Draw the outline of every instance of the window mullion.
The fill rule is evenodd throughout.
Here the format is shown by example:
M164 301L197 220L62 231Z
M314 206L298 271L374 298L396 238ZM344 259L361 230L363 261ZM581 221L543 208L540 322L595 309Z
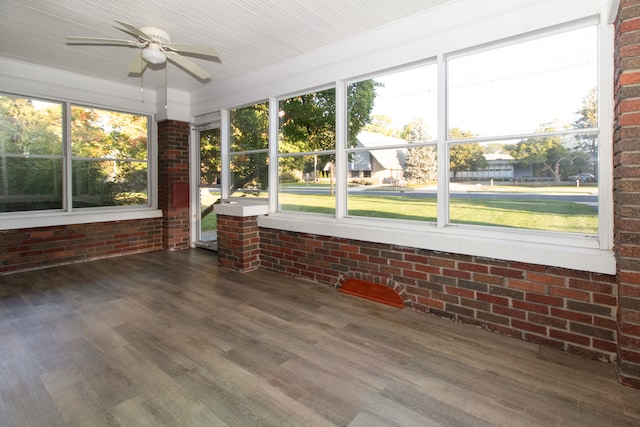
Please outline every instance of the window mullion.
M229 198L231 186L230 159L230 110L221 110L221 126L220 130L221 140L221 148L220 152L221 160L221 198L224 200Z
M336 128L336 150L335 159L336 189L336 210L335 214L338 219L346 217L347 212L347 155L346 151L347 145L347 127L346 123L347 117L347 101L346 84L343 80L336 83L336 108L335 112Z
M71 140L71 104L67 102L64 103L63 118L63 138L64 142L63 144L64 168L63 187L64 185L63 198L63 209L68 212L72 212L73 200L72 191L73 187L72 174L72 149Z
M448 133L447 125L448 121L446 75L447 71L445 58L443 54L439 54L437 60L438 97L437 100L438 108L437 131L437 162L438 166L437 175L437 224L438 228L444 228L449 222L449 179L450 175L449 170L449 151L447 143Z

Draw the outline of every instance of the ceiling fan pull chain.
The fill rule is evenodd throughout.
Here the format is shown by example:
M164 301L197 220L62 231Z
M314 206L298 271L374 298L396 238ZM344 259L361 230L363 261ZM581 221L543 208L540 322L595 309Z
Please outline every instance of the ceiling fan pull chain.
M141 69L143 69L143 70L140 74L141 93L141 100L144 105L144 90L143 75L144 77L143 61L142 57L140 54Z

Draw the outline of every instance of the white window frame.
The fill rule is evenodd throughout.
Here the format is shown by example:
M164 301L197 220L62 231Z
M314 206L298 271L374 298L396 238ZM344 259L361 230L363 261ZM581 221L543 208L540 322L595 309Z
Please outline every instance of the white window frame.
M604 13L599 17L572 22L532 34L539 37L581 26L599 24L598 122L600 127L599 138L599 224L597 236L549 232L533 230L448 224L448 208L449 204L448 181L449 177L446 114L440 114L438 120L438 157L439 161L438 194L438 224L347 217L346 212L346 80L336 80L336 153L337 177L335 218L315 214L310 222L308 214L303 215L290 212L278 212L273 197L277 196L276 185L270 185L270 215L259 218L258 226L298 232L324 235L482 257L560 267L606 274L616 274L616 265L613 245L612 152L614 35L613 26L606 21L608 14ZM438 100L439 111L446 111L446 71L445 59L454 52L439 52L436 57L439 69L438 78L439 83ZM271 141L277 141L277 116L271 118ZM270 170L270 183L278 182L277 167ZM481 47L482 49L503 44L503 39ZM271 98L272 104L281 98ZM273 153L277 148L271 147Z
M162 216L162 211L158 209L157 158L158 154L157 143L157 126L154 115L148 113L129 111L109 106L79 103L64 99L44 98L27 94L3 93L8 96L18 97L33 100L38 100L61 104L63 111L62 120L63 136L63 161L65 165L63 180L63 205L61 210L24 211L0 213L0 230L6 230L79 224L114 221L155 218ZM93 208L72 208L70 195L71 193L71 136L70 132L71 106L75 106L144 116L148 118L148 126L147 145L148 201L147 205L97 207Z

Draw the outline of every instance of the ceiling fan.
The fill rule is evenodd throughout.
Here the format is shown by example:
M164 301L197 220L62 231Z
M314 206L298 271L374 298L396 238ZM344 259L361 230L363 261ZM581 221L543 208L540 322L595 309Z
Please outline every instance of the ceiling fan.
M180 53L190 54L212 60L216 62L221 62L218 52L214 48L201 46L177 43L172 43L168 33L158 28L147 26L139 28L123 22L115 21L124 28L117 28L136 37L138 41L119 39L66 36L67 44L107 45L135 47L143 50L129 66L129 74L141 74L148 64L164 64L168 59L204 81L211 76L202 68L180 55Z

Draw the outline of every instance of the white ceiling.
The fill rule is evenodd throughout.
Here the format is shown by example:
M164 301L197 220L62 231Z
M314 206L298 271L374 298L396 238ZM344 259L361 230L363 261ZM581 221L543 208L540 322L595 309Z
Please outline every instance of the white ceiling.
M140 77L128 76L128 68L137 53L137 49L128 47L67 45L64 36L77 36L134 39L117 28L116 20L138 26L155 26L168 32L173 42L215 47L220 54L222 64L195 58L188 58L212 74L211 83L240 75L305 53L455 0L180 0L0 0L0 57L63 70L127 84L141 85ZM190 92L207 85L173 64L169 64L166 78L169 87ZM165 68L147 70L143 77L144 87L156 88L165 86Z

